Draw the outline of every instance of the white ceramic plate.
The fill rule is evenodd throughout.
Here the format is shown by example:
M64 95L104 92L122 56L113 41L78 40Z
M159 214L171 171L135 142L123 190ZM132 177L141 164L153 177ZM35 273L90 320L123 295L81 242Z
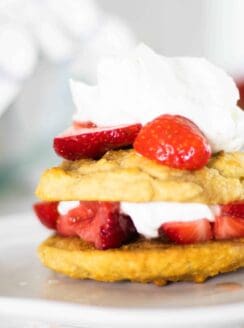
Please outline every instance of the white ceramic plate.
M108 328L125 327L212 327L244 327L244 274L243 270L212 279L204 284L183 283L171 284L165 287L157 287L153 285L147 285L127 283L103 283L73 280L54 273L45 268L40 264L36 255L36 246L49 234L31 214L0 217L0 317L1 327L39 327L37 321L41 327L58 327L104 327ZM20 324L23 320L30 324ZM1 324L6 321L6 325ZM34 320L35 324L31 325Z

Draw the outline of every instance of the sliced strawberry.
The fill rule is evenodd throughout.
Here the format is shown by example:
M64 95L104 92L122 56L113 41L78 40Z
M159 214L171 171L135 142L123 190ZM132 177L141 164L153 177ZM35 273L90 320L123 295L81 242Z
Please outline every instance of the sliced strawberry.
M240 202L231 203L226 205L222 205L221 210L221 214L224 215L229 216L233 216L241 218L244 218L244 201L238 201Z
M145 125L140 131L134 143L135 150L142 155L150 159L171 167L181 169L188 169L190 170L199 169L206 165L211 155L211 151L210 146L206 138L196 125L185 117L174 115L170 115L162 115Z
M104 249L120 247L124 243L128 241L136 235L136 230L129 216L121 213L119 203L113 202L80 202L80 206L69 211L67 215L60 216L57 222L57 229L58 233L64 236L78 236L86 241L94 243L95 247L99 249Z
M211 224L207 219L203 219L190 222L171 222L163 224L159 229L159 235L165 235L173 242L180 244L187 244L194 243L203 242L213 239L213 234Z
M228 215L222 215L224 216L219 216L215 218L214 231L215 238L219 240L223 239L227 239L238 238L244 237L244 218L240 218Z
M121 148L132 145L137 135L141 128L141 124L135 124L131 125L126 125L113 127L101 128L97 127L93 128L81 128L79 129L72 127L67 130L62 134L54 138L53 146L57 154L66 159L71 160L76 160L84 158L92 158L96 159L100 157L108 151L108 150Z
M104 249L115 248L119 247L124 243L129 241L136 235L136 230L129 216L121 213L111 213L107 216L106 221L103 225L99 226L99 234L95 238L95 244L96 248L100 249Z
M57 211L58 202L39 202L35 204L34 203L33 208L34 210L41 223L45 226L50 229L56 229L56 223L59 216L58 209Z
M78 234L78 230L82 229L90 225L91 222L95 216L97 212L99 204L99 202L92 201L90 202L86 201L88 202L80 202L79 206L75 208L70 210L66 215L60 215L60 216L57 222L57 232L62 235L65 236L77 236Z

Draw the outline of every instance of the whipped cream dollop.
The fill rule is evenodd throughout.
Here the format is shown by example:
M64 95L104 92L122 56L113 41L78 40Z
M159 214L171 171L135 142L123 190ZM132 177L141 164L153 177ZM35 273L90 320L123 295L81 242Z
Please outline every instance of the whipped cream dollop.
M221 69L202 58L180 57L170 58L159 55L144 44L140 44L128 54L122 57L116 56L111 56L103 59L98 66L97 79L97 85L89 85L76 81L71 81L71 91L77 110L72 119L79 121L92 121L101 126L109 126L125 124L140 123L144 124L163 114L176 114L184 116L190 119L199 127L209 140L213 152L223 151L234 151L241 150L244 145L244 112L236 105L240 95L232 78Z
M188 203L166 202L133 203L126 202L122 202L121 207L122 211L130 216L137 230L137 232L147 238L155 238L159 236L158 230L163 223L170 222L186 222L193 221L201 219L206 219L212 222L215 220L215 216L219 214L220 208L218 205L209 205L197 203Z

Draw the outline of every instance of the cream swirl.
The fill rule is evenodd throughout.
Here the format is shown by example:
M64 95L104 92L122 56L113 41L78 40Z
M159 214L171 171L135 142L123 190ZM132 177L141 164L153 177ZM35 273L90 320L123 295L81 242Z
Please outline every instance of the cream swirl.
M102 60L99 65L98 70L97 85L92 86L76 81L71 81L71 91L77 110L73 118L78 121L92 121L101 126L107 126L140 122L144 124L162 114L176 114L184 116L190 119L199 126L210 142L213 152L223 151L234 151L241 150L244 145L244 112L236 105L240 95L232 78L221 69L202 58L180 57L170 58L159 55L142 43L126 56L122 57L111 56Z

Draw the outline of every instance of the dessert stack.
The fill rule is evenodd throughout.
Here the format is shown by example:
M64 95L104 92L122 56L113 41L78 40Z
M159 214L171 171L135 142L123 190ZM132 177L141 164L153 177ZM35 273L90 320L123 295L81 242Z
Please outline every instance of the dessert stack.
M38 253L43 265L74 278L110 281L128 280L142 282L153 282L162 286L168 281L192 280L199 282L217 274L234 270L244 266L244 152L244 114L237 104L239 95L233 80L222 70L202 58L169 58L161 56L143 44L138 46L126 56L107 58L101 61L98 70L98 84L93 86L71 80L71 91L77 110L73 117L72 124L66 131L54 138L53 145L57 154L63 158L62 165L44 171L35 194L42 200L34 205L34 209L41 222L56 233L39 246Z

